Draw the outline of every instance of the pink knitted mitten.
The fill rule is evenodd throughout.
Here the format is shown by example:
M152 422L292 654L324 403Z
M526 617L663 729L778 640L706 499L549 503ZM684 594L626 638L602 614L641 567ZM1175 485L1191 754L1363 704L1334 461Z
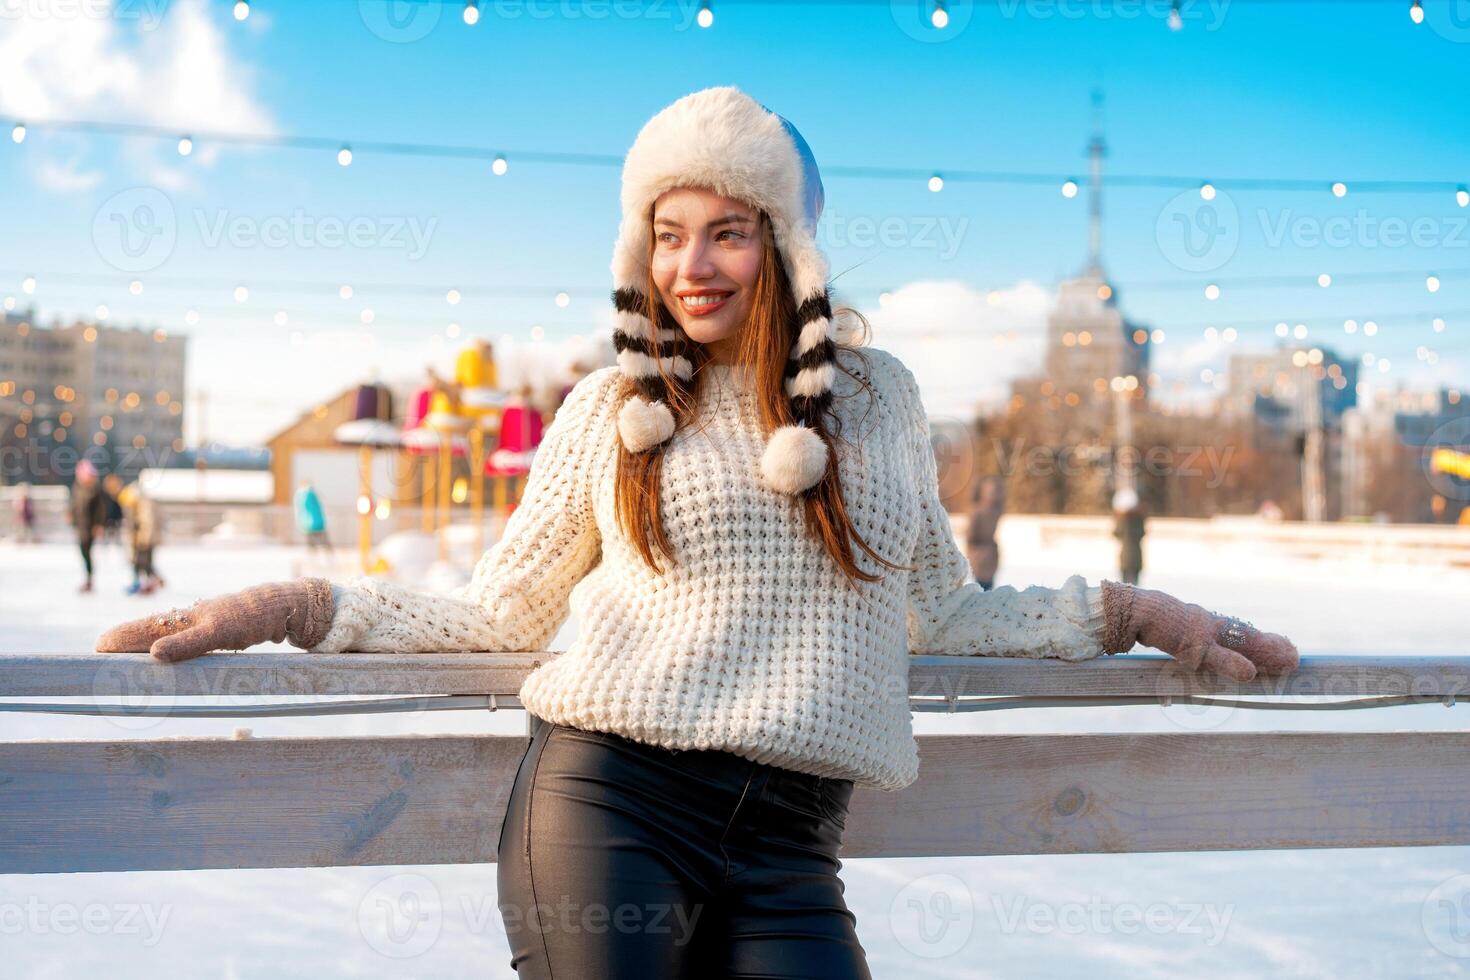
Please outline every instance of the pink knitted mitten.
M186 609L132 620L114 627L100 635L95 646L97 652L150 652L155 659L167 662L187 660L210 651L243 649L257 643L286 641L307 651L323 640L333 619L334 607L330 581L323 578L308 577L290 581L266 583L237 592L198 601Z
M1127 652L1137 641L1163 651L1195 671L1202 667L1240 681L1249 681L1259 672L1270 675L1291 673L1298 667L1299 655L1295 646L1284 636L1257 630L1252 624L1233 617L1221 616L1193 603L1187 603L1165 593L1103 579L1103 602L1105 618L1104 653Z

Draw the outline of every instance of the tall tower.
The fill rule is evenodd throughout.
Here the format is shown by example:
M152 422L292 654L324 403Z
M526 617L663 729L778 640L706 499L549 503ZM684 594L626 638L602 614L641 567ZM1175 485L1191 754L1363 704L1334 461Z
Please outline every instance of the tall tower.
M1103 162L1107 151L1102 125L1103 92L1092 91L1093 133L1088 145L1090 175L1088 260L1082 275L1059 283L1056 303L1048 319L1048 341L1044 364L1045 374L1059 392L1076 392L1085 399L1094 394L1105 405L1114 391L1112 379L1134 377L1136 387L1146 387L1149 349L1146 329L1127 320L1117 305L1117 289L1106 279L1102 258ZM1136 341L1142 330L1143 342Z
M1103 161L1106 151L1103 133L1102 114L1103 95L1100 89L1094 89L1092 93L1093 117L1093 135L1089 145L1090 184L1089 197L1089 261L1087 273L1099 279L1104 279L1101 263L1101 234Z

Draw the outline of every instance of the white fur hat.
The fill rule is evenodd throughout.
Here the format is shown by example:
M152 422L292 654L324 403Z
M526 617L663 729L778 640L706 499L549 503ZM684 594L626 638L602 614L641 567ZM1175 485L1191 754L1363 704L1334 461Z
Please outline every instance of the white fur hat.
M614 338L620 369L639 389L621 408L617 425L625 448L636 454L670 439L675 425L661 372L686 380L692 375L693 363L682 353L687 336L682 329L656 330L644 313L650 209L660 194L678 187L702 187L766 212L798 306L797 335L786 371L786 388L797 423L780 427L769 438L759 466L766 484L779 492L797 495L818 483L829 465L827 444L814 428L831 400L836 370L826 260L816 245L815 231L825 197L813 153L794 126L733 86L707 88L681 98L654 115L642 128L624 162L621 194L622 218L612 262L616 316Z

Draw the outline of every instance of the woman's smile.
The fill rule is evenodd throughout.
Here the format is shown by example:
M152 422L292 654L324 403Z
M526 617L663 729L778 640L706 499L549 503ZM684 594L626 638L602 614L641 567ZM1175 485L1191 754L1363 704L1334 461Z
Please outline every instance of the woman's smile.
M708 291L702 291L679 294L680 305L685 313L694 316L706 316L723 307L733 291L712 290Z

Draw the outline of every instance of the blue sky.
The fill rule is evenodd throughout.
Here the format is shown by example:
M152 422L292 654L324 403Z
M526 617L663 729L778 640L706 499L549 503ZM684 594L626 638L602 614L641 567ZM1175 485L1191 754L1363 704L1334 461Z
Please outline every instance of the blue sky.
M860 166L1085 173L1093 86L1103 89L1109 172L1218 179L1222 190L1206 216L1190 190L1112 186L1105 200L1104 258L1128 315L1166 333L1154 356L1164 398L1200 398L1203 368L1224 369L1230 350L1273 347L1275 322L1305 323L1310 342L1390 360L1392 369L1363 371L1373 386L1470 383L1470 213L1451 192L1354 193L1355 178L1470 182L1470 20L1460 29L1448 4L1427 4L1428 24L1412 24L1405 3L1244 2L1184 5L1185 29L1168 30L1165 4L956 2L944 40L919 28L910 3L714 4L715 26L696 28L691 4L596 5L487 3L479 25L465 26L456 3L410 7L372 0L258 1L242 23L224 2L119 0L111 18L86 17L81 0L28 0L0 24L0 115L31 120L24 143L0 142L0 294L49 317L93 314L103 304L111 324L159 326L191 335L190 388L209 390L209 437L238 442L262 438L315 401L365 376L416 377L478 333L508 350L605 333L609 258L618 218L618 168L518 160L516 150L621 156L646 118L684 93L734 83L796 123L825 168ZM824 241L843 297L875 315L875 341L913 365L935 413L959 414L1036 361L1047 294L1086 259L1086 194L1066 200L1056 186L951 182L935 194L923 182L827 175ZM50 130L45 118L139 123L187 132L229 131L504 148L510 171L497 178L481 160L388 156L359 149L344 169L334 150L224 146L201 138L187 159L168 140ZM116 236L143 203L172 228L172 247L129 257ZM1200 257L1181 250L1175 220L1227 219L1225 248ZM1322 179L1321 190L1231 190L1233 176ZM1320 274L1402 273L1396 278L1315 286ZM1231 285L1232 278L1299 275L1301 286ZM1237 326L1234 343L1204 341L1205 326ZM1346 319L1377 320L1376 336L1344 333ZM1336 178L1350 182L1341 200L1325 189ZM1202 286L1218 279L1223 295L1209 302Z

